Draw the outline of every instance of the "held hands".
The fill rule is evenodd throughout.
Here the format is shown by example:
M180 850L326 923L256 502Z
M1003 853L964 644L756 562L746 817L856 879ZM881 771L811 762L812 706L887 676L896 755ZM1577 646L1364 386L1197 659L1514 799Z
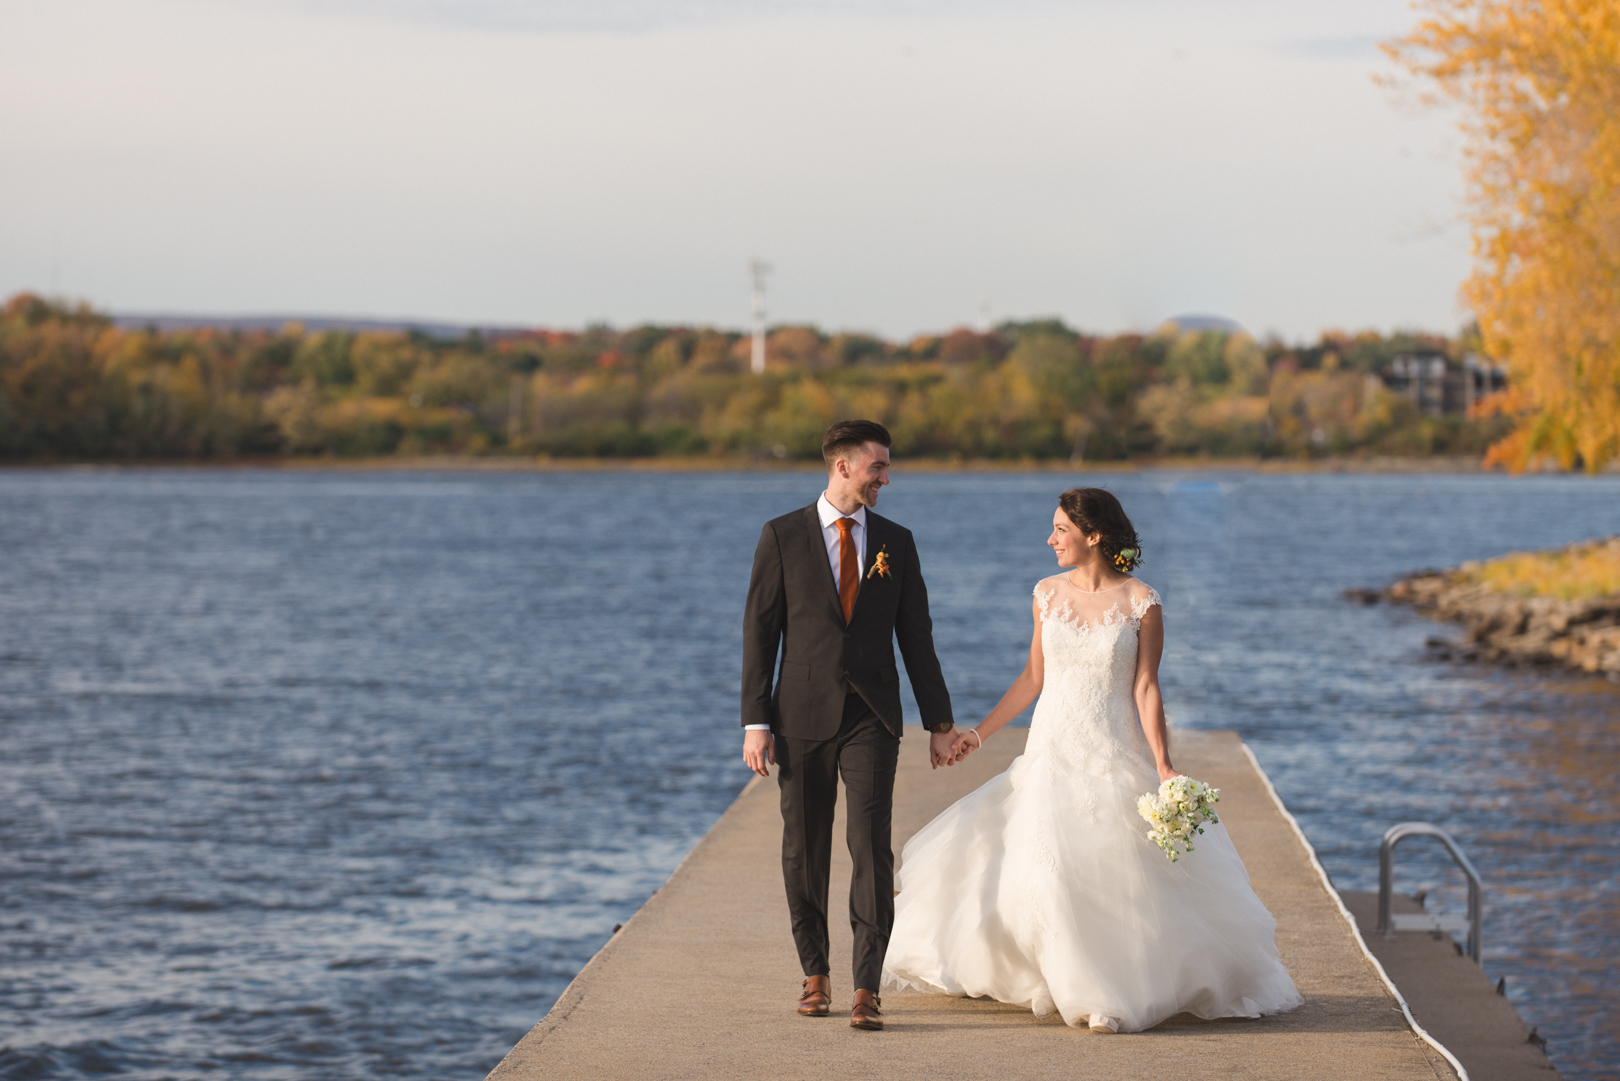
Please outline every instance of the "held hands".
M962 761L968 754L982 746L982 740L978 733L973 730L953 729L952 731L941 733L930 733L930 751L933 767L950 766Z
M762 729L745 731L743 758L746 765L761 777L769 777L769 765L775 763L774 737L772 732Z
M971 753L982 748L983 743L981 735L974 729L967 729L956 732L956 740L952 749L952 764L962 761Z

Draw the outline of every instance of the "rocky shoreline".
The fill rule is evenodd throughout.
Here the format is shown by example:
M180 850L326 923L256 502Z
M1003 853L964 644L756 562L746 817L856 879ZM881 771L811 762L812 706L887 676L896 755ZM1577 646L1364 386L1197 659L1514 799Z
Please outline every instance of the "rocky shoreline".
M1435 618L1460 623L1465 630L1461 641L1430 639L1429 644L1443 658L1532 665L1563 665L1620 682L1620 593L1565 599L1553 596L1506 592L1480 580L1485 563L1471 562L1446 571L1426 570L1407 575L1382 591L1347 590L1348 598L1365 603L1385 602L1408 605ZM1568 546L1562 553L1611 555L1620 565L1620 536Z

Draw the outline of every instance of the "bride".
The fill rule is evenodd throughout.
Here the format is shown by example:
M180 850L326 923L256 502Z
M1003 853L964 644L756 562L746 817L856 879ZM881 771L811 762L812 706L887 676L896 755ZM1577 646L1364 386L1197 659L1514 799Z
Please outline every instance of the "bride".
M1103 489L1077 488L1062 493L1048 542L1065 571L1036 585L1032 607L1034 629L1027 666L983 722L960 735L952 750L960 762L1038 698L1024 754L1005 771L943 812L904 845L895 920L884 964L884 986L997 999L1104 1033L1145 1030L1182 1011L1206 1018L1261 1015L1291 1009L1303 1002L1274 945L1275 921L1253 892L1246 871L1222 824L1207 825L1195 851L1173 863L1150 841L1136 799L1178 773L1172 764L1157 670L1165 637L1159 595L1128 572L1140 559L1140 543L1117 498Z

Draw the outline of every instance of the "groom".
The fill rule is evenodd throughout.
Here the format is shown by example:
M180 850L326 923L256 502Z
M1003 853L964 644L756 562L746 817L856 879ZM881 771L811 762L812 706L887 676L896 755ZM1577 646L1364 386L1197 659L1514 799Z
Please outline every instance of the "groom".
M742 705L745 762L763 777L778 763L783 836L782 866L794 937L805 976L797 1011L810 1017L830 1014L828 900L833 820L840 774L848 797L846 839L854 866L849 903L854 938L852 1027L874 1030L883 1028L877 991L893 918L892 794L903 719L892 643L897 639L929 739L933 766L950 762L953 722L949 695L934 650L926 590L911 532L871 512L888 480L890 433L875 421L855 420L833 424L823 439L828 488L814 504L766 523L756 550L745 611Z

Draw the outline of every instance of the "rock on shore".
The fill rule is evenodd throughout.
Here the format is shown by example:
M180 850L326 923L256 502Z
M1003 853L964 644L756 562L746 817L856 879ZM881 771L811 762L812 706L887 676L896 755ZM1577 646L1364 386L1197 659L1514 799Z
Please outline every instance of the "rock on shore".
M1532 664L1561 664L1620 681L1620 593L1571 599L1504 592L1479 580L1484 563L1470 562L1448 571L1425 570L1406 576L1375 596L1369 591L1348 591L1353 598L1370 601L1376 598L1409 605L1438 618L1462 623L1465 630L1462 642L1449 646L1448 652L1465 659ZM1570 546L1565 552L1595 554L1604 550L1620 563L1620 536Z

